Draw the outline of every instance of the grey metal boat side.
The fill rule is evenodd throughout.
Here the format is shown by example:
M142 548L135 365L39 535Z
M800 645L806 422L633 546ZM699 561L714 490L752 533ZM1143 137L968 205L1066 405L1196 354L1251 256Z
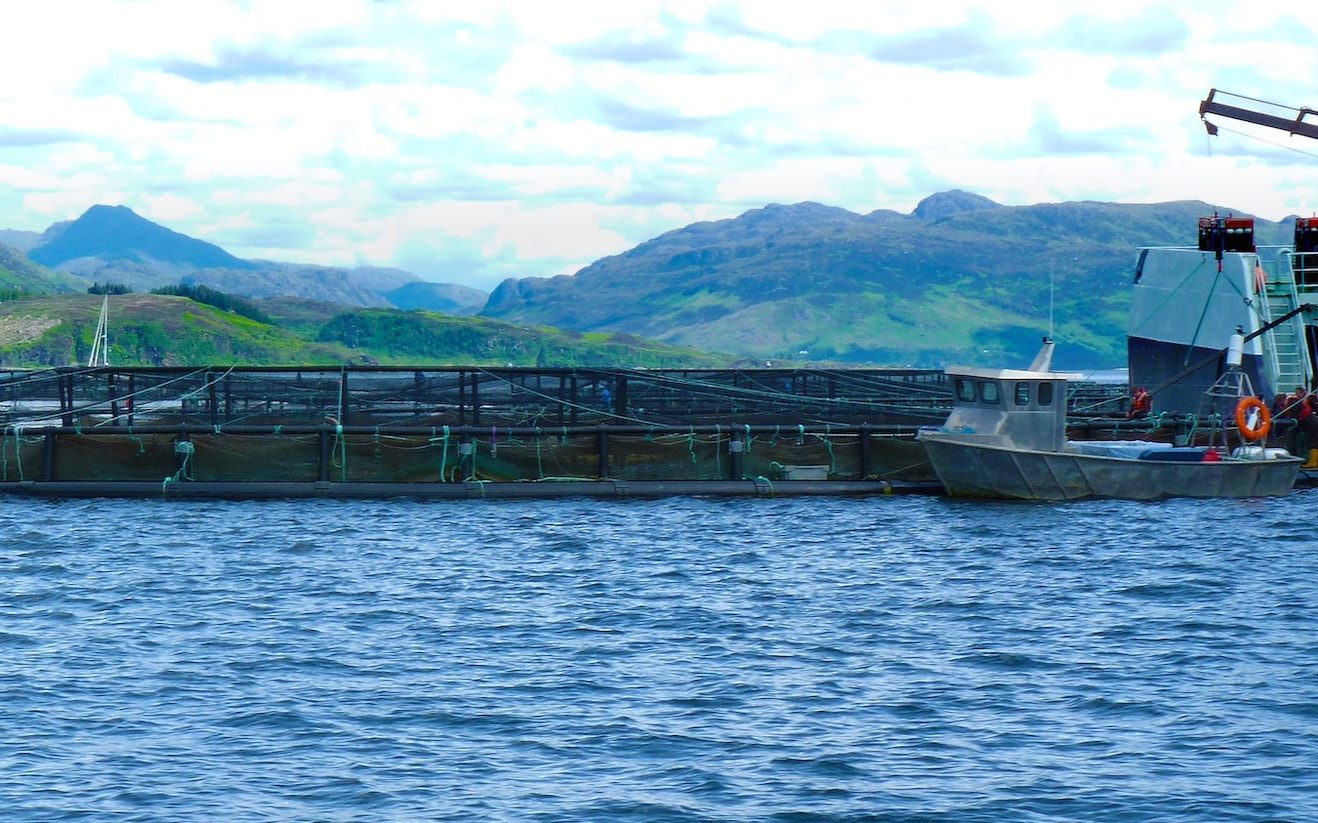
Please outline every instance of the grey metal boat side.
M1067 375L1051 371L1052 342L1047 339L1029 370L951 367L946 370L954 389L953 409L943 428L920 430L919 437L933 468L949 495L1037 500L1065 500L1095 497L1147 500L1169 497L1246 497L1286 495L1292 489L1304 461L1277 449L1241 449L1228 455L1214 448L1162 455L1135 442L1129 454L1095 453L1065 440ZM1222 379L1245 388L1248 380L1235 381L1241 375L1240 336L1236 334L1228 358L1228 372ZM1242 389L1238 396L1252 396L1252 392Z
M1149 500L1171 497L1249 497L1286 495L1291 491L1303 461L1290 457L1267 460L1225 460L1213 463L1175 463L1024 449L969 442L964 438L933 431L920 434L934 469L950 496L1031 499L1035 500L1072 500L1092 497Z

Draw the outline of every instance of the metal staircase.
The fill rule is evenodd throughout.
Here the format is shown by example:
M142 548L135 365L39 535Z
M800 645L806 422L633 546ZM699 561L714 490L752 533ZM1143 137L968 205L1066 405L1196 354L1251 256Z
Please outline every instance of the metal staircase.
M1312 374L1311 365L1306 345L1304 316L1301 314L1275 327L1263 335L1264 363L1268 378L1274 392L1288 392L1299 386L1309 387ZM1282 255L1273 268L1273 274L1266 279L1262 311L1264 324L1295 310L1300 304L1293 271L1291 255Z

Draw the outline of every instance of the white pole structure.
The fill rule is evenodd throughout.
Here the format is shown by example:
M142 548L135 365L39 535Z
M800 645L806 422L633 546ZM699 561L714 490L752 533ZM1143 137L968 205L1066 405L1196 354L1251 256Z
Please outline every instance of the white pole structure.
M88 367L108 366L108 294L103 301L93 342L91 354L88 363Z

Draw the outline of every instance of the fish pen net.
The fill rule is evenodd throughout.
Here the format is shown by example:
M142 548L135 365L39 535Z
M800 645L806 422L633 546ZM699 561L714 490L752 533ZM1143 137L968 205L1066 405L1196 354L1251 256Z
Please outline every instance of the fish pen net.
M748 479L869 479L926 482L936 480L914 435L918 426L942 423L951 405L944 373L926 370L814 369L686 370L344 367L73 368L0 372L0 480L399 483L584 480L673 481Z
M918 444L906 433L776 427L733 430L611 430L607 427L564 429L436 429L427 432L345 431L342 426L318 430L162 431L50 430L35 436L13 429L0 441L0 481L42 480L86 482L151 481L389 483L429 483L474 480L503 482L581 480L678 481L745 479L866 479L926 482L934 480Z
M548 427L599 424L669 425L791 423L932 423L944 418L951 398L943 373L920 370L759 370L409 369L393 367L287 368L99 368L0 373L0 425L58 420L66 426L99 424L196 423L221 426L335 422L343 425Z

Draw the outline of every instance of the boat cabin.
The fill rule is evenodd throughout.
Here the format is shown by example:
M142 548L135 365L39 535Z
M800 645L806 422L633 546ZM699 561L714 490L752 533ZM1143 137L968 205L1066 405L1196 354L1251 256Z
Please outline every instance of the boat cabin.
M953 409L943 428L947 431L971 436L987 445L1042 451L1063 451L1066 441L1066 381L1077 376L1049 371L952 367L946 370L953 389Z

